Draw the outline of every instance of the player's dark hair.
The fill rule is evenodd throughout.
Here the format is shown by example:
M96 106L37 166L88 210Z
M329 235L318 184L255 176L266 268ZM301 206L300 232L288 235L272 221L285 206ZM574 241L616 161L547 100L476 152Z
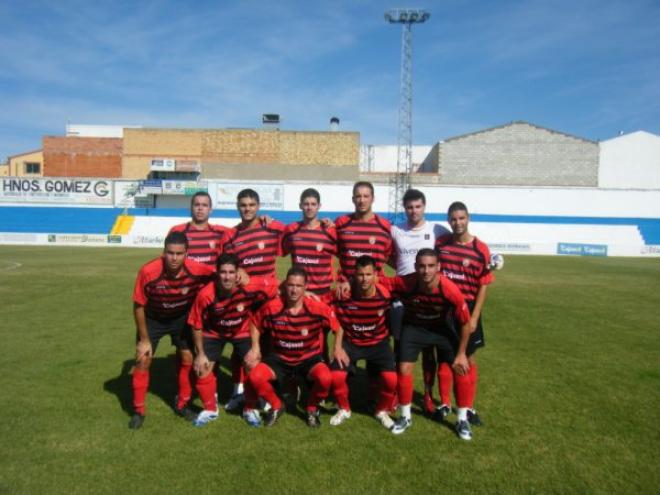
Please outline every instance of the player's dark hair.
M248 188L240 191L237 196L237 202L240 202L241 199L246 198L255 199L257 203L260 203L260 200L259 195L255 190Z
M311 197L315 198L320 204L320 194L316 189L312 188L306 188L301 194L300 199L300 203L301 203L307 198Z
M426 199L424 194L420 191L416 189L408 189L405 193L403 197L403 205L405 206L407 202L421 200L424 205L426 204Z
M467 215L468 214L469 214L467 206L462 202L458 201L455 201L449 206L447 214L448 218L452 213L456 211L465 211Z
M188 241L186 235L182 232L170 232L166 237L164 243L165 248L166 246L171 244L184 245L187 251L188 247Z
M307 280L307 274L305 270L301 267L297 266L293 266L287 271L286 278L287 279L291 276L302 276L304 279L306 283Z
M206 191L198 191L193 194L190 204L192 208L192 205L193 207L196 198L200 197L204 197L208 198L209 202L209 206L212 206L212 200L210 194Z
M355 267L356 269L361 267L372 266L376 269L376 263L373 257L372 257L368 255L363 255L359 257L358 257L356 261Z
M372 183L367 181L359 181L354 184L353 189L353 195L355 195L358 188L363 187L369 188L371 192L372 196L374 196L374 188Z
M437 254L434 249L430 248L421 248L417 253L415 258L415 262L417 263L421 257L430 256L434 257L437 261Z
M232 254L224 253L217 258L216 263L216 267L219 273L220 265L230 264L237 268L239 267L239 262L238 257Z

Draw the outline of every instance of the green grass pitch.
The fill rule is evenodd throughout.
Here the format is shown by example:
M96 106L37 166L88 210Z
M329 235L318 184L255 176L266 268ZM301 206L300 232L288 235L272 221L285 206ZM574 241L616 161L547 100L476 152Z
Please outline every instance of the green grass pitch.
M346 424L333 429L324 413L320 430L309 430L300 417L289 413L272 429L251 429L237 416L222 414L218 421L198 430L173 414L170 403L175 392L172 348L162 340L154 363L146 424L139 432L127 429L134 330L131 312L131 292L138 267L158 253L154 250L0 246L1 359L0 364L0 493L236 493L265 494L292 493L657 493L660 486L660 308L660 259L634 259L510 256L490 291L484 315L487 347L479 352L481 382L476 405L484 421L471 442L460 441L449 428L416 413L412 429L396 438L364 412L364 390L353 390L354 415ZM227 362L222 362L221 399L229 393ZM416 391L421 390L418 365Z

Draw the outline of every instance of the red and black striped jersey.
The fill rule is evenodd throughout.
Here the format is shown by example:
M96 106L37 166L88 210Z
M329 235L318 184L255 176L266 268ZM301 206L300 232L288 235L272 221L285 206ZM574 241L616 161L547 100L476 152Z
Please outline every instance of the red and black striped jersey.
M372 346L389 337L389 311L392 298L389 290L377 283L375 296L368 298L360 298L350 294L345 298L335 300L333 304L337 318L344 331L344 339L357 346Z
M169 232L180 232L184 233L188 241L188 246L187 257L199 262L216 268L216 261L223 251L223 246L231 233L232 229L224 226L207 224L209 225L203 229L196 228L192 222L188 222L184 224L177 225L171 228Z
M229 254L235 254L239 260L239 266L245 270L249 276L275 277L276 265L276 258L281 255L281 241L285 228L284 224L273 220L267 225L258 224L254 227L247 228L240 226L235 227L224 246L224 251Z
M467 300L471 301L475 300L480 287L494 282L494 276L489 268L490 252L487 245L474 237L472 241L465 244L458 243L451 234L436 239L435 248L443 274L457 285Z
M145 307L145 312L148 317L160 320L166 320L180 317L188 313L199 291L215 277L215 273L211 267L199 263L191 259L185 259L183 266L178 275L173 278L167 274L163 258L159 257L147 263L139 270L134 288L133 301L137 304Z
M292 265L302 267L307 274L307 290L319 294L327 293L334 280L332 268L332 258L337 255L337 236L334 227L327 228L320 224L315 228L310 228L301 221L287 225L282 244L282 255L290 254Z
M355 272L355 262L361 255L370 255L376 262L377 272L382 272L382 268L389 258L392 252L392 238L390 233L391 225L389 221L375 214L370 220L356 220L352 214L339 217L335 223L339 249L339 257L342 276L350 279Z
M446 326L448 317L452 313L461 324L467 323L470 318L470 313L464 297L457 286L450 280L442 275L438 275L438 285L429 293L423 291L418 283L416 273L403 277L385 277L379 278L379 282L391 291L394 296L402 302L404 307L404 324L415 325L438 331Z
M244 287L235 287L228 296L218 292L216 283L209 284L200 291L196 298L189 315L188 322L194 329L201 329L205 338L234 340L249 338L250 334L249 327L251 315L266 301L275 297L278 292L278 283L276 279L252 277L249 284Z
M286 309L284 300L279 297L266 303L254 315L252 322L258 330L269 337L270 352L289 365L297 365L310 358L322 353L324 330L338 331L339 324L331 307L321 302L304 296L302 309L296 314L292 314Z

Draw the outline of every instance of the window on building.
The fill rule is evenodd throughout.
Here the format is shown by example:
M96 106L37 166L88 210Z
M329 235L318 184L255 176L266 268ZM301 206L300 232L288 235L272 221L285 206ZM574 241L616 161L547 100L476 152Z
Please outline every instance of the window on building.
M28 174L39 174L40 172L40 163L29 162L25 162L25 173Z

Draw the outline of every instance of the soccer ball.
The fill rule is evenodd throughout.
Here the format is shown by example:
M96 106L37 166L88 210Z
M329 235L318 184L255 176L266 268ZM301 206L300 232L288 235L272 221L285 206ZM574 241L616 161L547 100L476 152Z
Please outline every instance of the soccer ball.
M490 258L490 269L493 270L499 270L503 268L504 264L504 259L502 255L498 253L493 253Z

